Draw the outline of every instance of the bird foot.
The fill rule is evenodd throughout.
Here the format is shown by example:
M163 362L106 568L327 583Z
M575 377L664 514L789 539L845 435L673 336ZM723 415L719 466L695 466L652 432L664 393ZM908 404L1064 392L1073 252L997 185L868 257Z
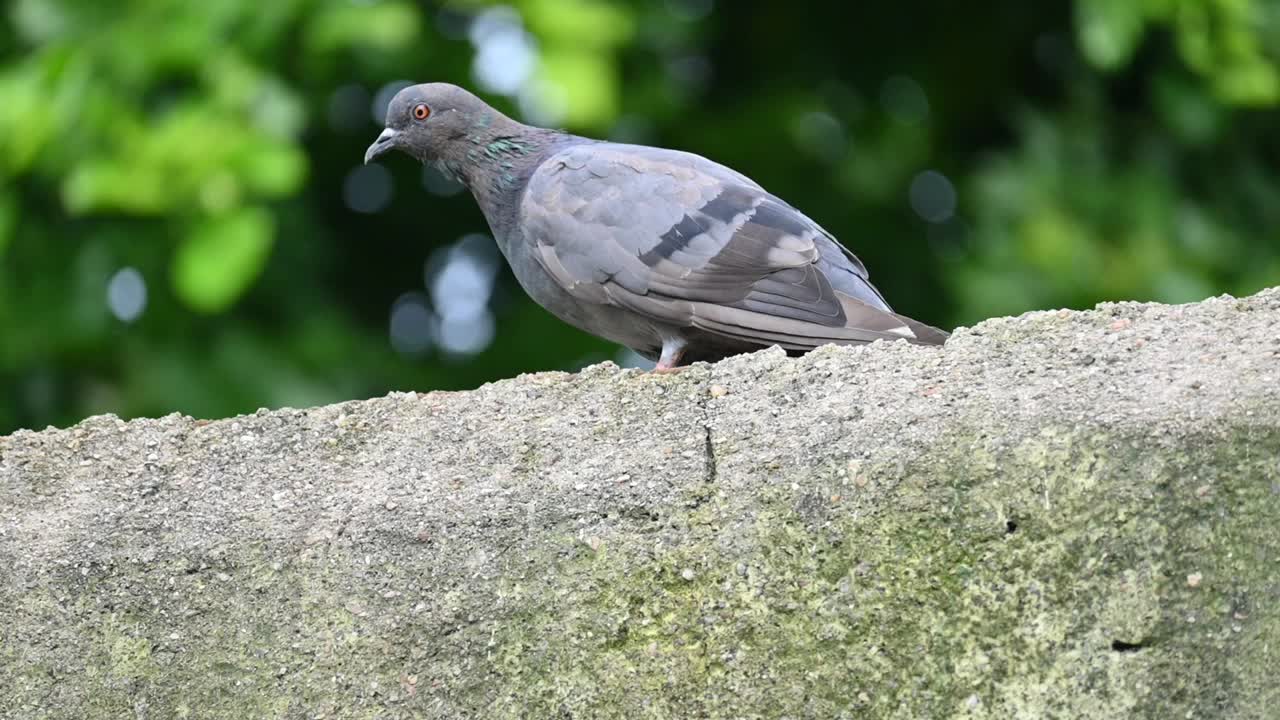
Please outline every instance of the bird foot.
M659 364L653 368L652 372L656 374L675 374L688 368L690 366L671 366Z
M683 368L679 366L679 363L684 351L685 345L684 341L676 339L666 339L663 344L659 359L653 372L658 373L674 373Z

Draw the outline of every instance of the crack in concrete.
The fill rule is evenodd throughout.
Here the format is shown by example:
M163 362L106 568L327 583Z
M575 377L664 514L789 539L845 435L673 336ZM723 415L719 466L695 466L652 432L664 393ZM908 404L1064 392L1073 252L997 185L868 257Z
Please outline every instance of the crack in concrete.
M713 441L712 440L712 430L709 423L704 422L704 432L705 442L704 446L705 462L705 481L709 483L716 483L718 470Z
M710 389L715 384L711 382L714 377L714 373L709 373L706 385L701 398L702 421L704 432L704 481L708 483L716 483L718 475L718 470L716 454L713 439L713 431L711 423L711 394Z

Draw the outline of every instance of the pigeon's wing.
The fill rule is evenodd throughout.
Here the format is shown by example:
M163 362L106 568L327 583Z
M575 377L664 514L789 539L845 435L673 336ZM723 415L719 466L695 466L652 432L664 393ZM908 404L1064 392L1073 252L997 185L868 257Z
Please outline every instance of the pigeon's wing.
M647 147L603 143L571 147L547 159L532 175L519 209L523 228L539 262L557 282L580 301L620 306L666 326L696 328L734 340L805 350L827 342L851 343L904 338L921 343L941 342L946 334L893 313L867 279L866 268L812 221L744 176L696 155Z

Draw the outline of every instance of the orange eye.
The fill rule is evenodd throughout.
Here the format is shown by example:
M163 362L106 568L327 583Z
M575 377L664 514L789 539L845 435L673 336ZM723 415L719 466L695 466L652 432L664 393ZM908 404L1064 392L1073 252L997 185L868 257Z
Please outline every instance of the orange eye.
M429 108L426 104L420 103L413 107L412 113L414 118L419 121L427 119L431 112Z

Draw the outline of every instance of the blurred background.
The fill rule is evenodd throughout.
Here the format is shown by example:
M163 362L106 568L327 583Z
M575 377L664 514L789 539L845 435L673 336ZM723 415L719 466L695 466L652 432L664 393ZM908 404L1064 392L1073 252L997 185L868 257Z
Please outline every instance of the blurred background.
M895 309L947 328L1034 309L1085 308L1104 300L1192 301L1220 293L1248 294L1280 281L1280 3L1275 0L998 0L981 5L934 0L879 3L698 0L510 0L506 3L391 0L8 0L0 20L0 432L73 423L89 414L226 416L262 407L307 406L404 390L460 389L523 372L637 359L557 321L526 298L499 257L470 195L400 154L365 168L361 155L379 131L386 101L409 81L443 80L467 85L516 118L596 136L692 150L745 172L825 226L862 257Z

